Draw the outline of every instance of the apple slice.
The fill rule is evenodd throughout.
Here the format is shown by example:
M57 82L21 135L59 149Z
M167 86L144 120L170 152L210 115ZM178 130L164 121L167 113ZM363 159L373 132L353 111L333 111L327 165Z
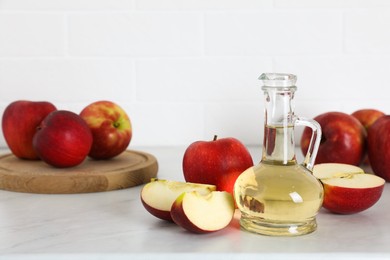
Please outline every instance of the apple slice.
M234 215L235 207L233 197L229 192L223 191L214 191L208 194L202 194L196 191L186 192L179 196L172 205L171 212L172 220L178 225L189 231L196 233L207 233L220 230L226 227L231 221Z
M184 182L164 180L156 179L154 178L142 188L141 193L141 200L143 205L147 211L156 217L165 220L169 221L173 221L171 217L170 211L173 203L182 193L190 191L197 191L201 194L207 194L211 192L216 190L216 186L214 185L203 184Z
M381 197L385 184L385 180L375 175L364 173L363 169L353 165L334 163L324 163L313 166L313 174L323 183L324 189L324 196L323 207L334 213L343 214L351 214L363 211L374 205Z

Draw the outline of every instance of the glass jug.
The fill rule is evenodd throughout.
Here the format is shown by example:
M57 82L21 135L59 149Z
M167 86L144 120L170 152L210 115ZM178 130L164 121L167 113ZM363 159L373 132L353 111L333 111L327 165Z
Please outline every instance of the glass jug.
M264 134L262 157L260 163L246 170L238 177L234 187L234 195L237 206L241 212L240 224L243 229L259 234L275 236L296 236L310 233L317 229L316 216L322 205L323 197L323 188L321 183L311 174L321 137L321 127L316 121L297 117L293 110L293 100L296 89L296 76L291 74L271 73L264 73L259 78L263 83L265 102L265 111ZM312 130L312 136L308 151L302 163L297 162L295 153L294 126L309 126Z

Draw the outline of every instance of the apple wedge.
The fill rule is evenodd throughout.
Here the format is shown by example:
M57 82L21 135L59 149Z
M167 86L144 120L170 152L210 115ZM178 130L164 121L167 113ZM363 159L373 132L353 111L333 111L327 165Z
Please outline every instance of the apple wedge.
M343 214L351 214L363 211L374 205L381 197L385 184L385 180L373 174L364 173L364 170L354 165L335 163L325 163L315 165L313 169L313 174L323 183L324 189L324 196L323 207L334 213Z
M229 192L223 191L214 191L208 194L202 194L196 191L186 192L178 197L173 204L171 210L171 215L174 222L178 225L189 231L196 233L207 233L220 230L226 227L231 221L234 215L235 207L233 197Z
M171 217L170 211L173 203L182 193L190 191L196 191L202 194L208 194L216 190L216 186L214 185L203 184L184 182L166 180L154 179L154 178L142 188L140 198L141 196L141 201L146 210L154 216L161 219L169 221L173 221Z

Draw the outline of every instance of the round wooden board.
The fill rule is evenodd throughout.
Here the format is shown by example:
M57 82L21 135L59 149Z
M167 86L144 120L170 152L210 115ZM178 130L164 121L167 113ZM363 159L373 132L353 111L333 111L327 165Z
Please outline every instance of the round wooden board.
M55 168L41 161L20 160L11 154L7 154L0 156L0 189L21 192L49 194L65 194L95 192L100 192L127 188L143 184L148 182L153 178L157 176L158 166L157 160L153 155L139 151L127 150L115 158L108 160L97 160L87 159L81 164L75 167L69 168Z

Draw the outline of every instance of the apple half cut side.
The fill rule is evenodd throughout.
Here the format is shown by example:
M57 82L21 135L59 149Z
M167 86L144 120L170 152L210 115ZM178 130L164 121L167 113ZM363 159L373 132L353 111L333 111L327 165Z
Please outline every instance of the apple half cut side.
M313 169L313 173L322 183L324 187L324 196L323 207L332 212L340 214L351 214L363 211L373 206L381 197L385 184L385 180L378 176L366 173L360 168L353 165L333 163L325 163L321 164L315 165Z
M208 194L201 194L196 191L191 192L186 192L179 196L172 205L171 212L172 219L176 224L189 231L200 234L214 232L222 229L229 225L234 216L235 206L233 197L229 192L223 191L214 191Z
M353 174L364 174L364 170L361 168L357 166L348 164L340 163L322 163L320 164L316 164L313 169L313 172L314 176L321 180L321 179L325 179L339 177L348 175Z
M173 203L182 193L192 191L196 191L202 194L207 194L211 192L217 190L215 185L202 184L186 182L174 181L158 179L154 178L142 188L140 197L143 205L148 212L154 216L161 219L169 221L173 221L171 217L170 211Z

